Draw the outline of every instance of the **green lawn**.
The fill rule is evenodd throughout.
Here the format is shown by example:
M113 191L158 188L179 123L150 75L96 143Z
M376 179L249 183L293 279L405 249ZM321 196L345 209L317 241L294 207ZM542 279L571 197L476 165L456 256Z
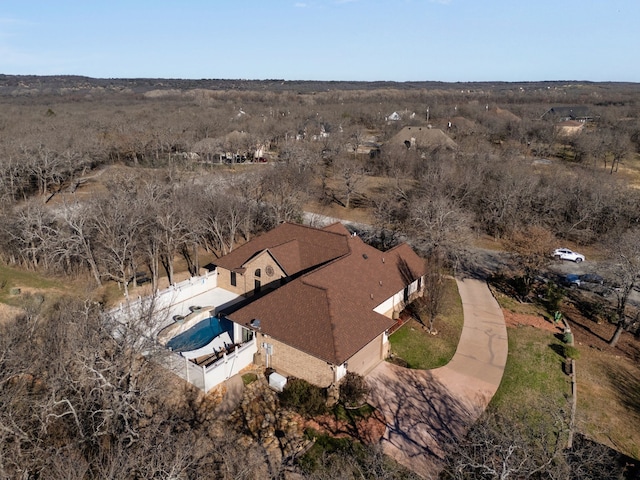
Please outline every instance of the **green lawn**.
M4 265L0 265L0 302L20 307L21 299L20 295L16 295L12 290L17 288L31 290L48 290L60 288L60 283L54 280L46 278L34 272L15 269Z
M507 329L509 346L509 351L506 366L500 386L492 400L490 406L501 410L510 409L516 407L535 408L541 401L550 402L555 405L565 405L570 394L570 384L563 370L564 356L564 343L555 337L553 333L527 326Z
M422 369L430 369L439 367L448 363L455 353L461 333L464 321L461 302L455 280L447 278L442 310L434 324L437 334L433 335L423 328L421 324L415 320L411 320L390 336L391 350L393 357L401 359L400 364L403 360L409 368Z

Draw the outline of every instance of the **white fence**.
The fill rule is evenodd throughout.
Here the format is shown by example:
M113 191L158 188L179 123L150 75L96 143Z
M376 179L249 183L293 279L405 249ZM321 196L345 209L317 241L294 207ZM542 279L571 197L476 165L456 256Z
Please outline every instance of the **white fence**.
M223 357L213 364L206 366L199 366L176 353L170 353L164 365L177 375L197 387L201 389L206 393L214 387L218 385L248 366L252 363L254 355L257 351L257 345L254 339L238 347L232 352L228 354L223 354Z
M206 294L217 288L217 272L209 272L201 277L192 277L184 281L157 292L152 297L140 297L122 303L117 307L109 312L115 319L124 322L130 318L143 315L153 301L153 311L157 321L151 322L153 326L146 336L156 342L158 332L163 328L173 322L173 315L185 315L191 312L189 307L200 301L205 301L209 307L211 298L204 299ZM162 365L169 369L177 375L206 392L239 372L253 362L253 357L257 350L256 341L253 339L228 354L224 354L222 358L208 367L199 366L176 353L167 351L167 355L161 360ZM216 299L227 305L237 301L242 298L227 291L225 295L219 295ZM217 307L221 305L212 305Z
M149 305L152 300L154 303L154 311L158 319L158 328L162 328L170 323L174 315L185 315L189 312L189 308L193 298L197 297L217 287L217 272L209 272L204 275L197 277L192 277L182 282L172 285L166 289L157 291L152 297L139 297L123 302L109 313L113 315L117 318L123 315L133 315L142 313L145 307Z

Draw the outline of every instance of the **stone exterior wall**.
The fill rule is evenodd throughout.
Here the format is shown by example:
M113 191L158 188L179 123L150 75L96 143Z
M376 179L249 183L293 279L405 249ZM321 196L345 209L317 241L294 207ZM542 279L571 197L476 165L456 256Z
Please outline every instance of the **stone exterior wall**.
M236 272L236 286L231 286L231 272L225 268L218 267L218 286L229 291L246 296L252 296L255 286L255 281L259 280L262 288L276 287L280 285L281 279L285 277L285 274L269 253L264 251L245 264L245 270L243 274ZM260 278L255 275L258 268L260 271Z
M261 363L274 369L279 373L286 376L291 376L303 379L315 385L322 387L327 387L333 382L334 376L332 365L326 362L287 345L263 334L258 334L258 348ZM266 350L262 346L264 342L272 345L273 353L268 361L266 357Z

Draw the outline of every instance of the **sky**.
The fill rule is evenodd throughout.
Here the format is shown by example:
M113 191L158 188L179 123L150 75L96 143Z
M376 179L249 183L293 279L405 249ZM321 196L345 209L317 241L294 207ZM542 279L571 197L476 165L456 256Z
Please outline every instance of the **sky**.
M432 81L455 82L492 81L615 81L640 82L640 0L139 0L0 0L0 73L20 75L81 75L98 78L149 78L356 81Z

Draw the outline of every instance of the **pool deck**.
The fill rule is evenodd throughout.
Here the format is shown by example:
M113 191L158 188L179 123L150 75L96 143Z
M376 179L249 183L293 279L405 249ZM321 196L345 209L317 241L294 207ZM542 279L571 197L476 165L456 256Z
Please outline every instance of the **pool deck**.
M211 309L215 308L216 312L235 303L244 300L244 297L218 287L215 287L203 293L193 296L181 301L179 304L171 307L168 312L169 318L173 319L174 316L179 315L186 317L191 314L189 307L194 306L202 306L204 305L213 307L205 307Z
M163 329L162 329L158 335L158 342L165 346L167 342L174 337L184 332L202 320L212 317L215 311L215 306L206 306L194 311L188 315L183 317L181 321L174 318L174 322Z

